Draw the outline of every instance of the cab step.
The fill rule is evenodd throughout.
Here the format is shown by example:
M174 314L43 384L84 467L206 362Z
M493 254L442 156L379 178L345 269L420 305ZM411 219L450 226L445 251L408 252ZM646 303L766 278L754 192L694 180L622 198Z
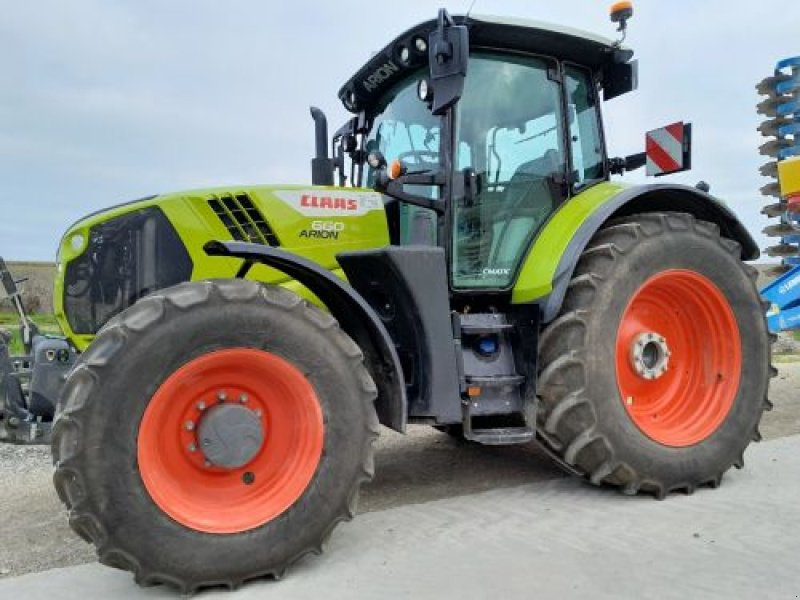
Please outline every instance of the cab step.
M504 314L494 313L479 313L471 314L459 315L459 327L462 335L485 335L494 334L513 329L513 325L508 323Z
M493 387L516 386L520 386L525 380L525 376L514 374L507 375L475 376L467 376L466 378L468 385L480 387Z
M535 431L529 427L502 427L504 428L478 429L464 430L464 437L465 439L487 445L504 445L523 444L532 441L535 437Z

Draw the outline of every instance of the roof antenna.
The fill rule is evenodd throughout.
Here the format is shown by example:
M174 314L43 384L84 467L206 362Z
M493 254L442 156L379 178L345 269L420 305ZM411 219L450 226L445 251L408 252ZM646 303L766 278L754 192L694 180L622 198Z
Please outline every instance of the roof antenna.
M477 0L472 0L469 7L465 17L465 24L468 23L470 15L475 4L476 4Z

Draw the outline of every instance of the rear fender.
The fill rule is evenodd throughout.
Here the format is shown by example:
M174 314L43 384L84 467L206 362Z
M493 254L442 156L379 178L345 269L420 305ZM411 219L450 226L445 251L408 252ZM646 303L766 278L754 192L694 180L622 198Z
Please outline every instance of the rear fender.
M244 277L253 265L260 263L281 271L300 283L316 295L338 321L343 330L357 343L364 353L366 365L378 389L376 408L381 423L399 432L405 432L407 421L407 401L405 383L400 361L391 338L379 317L366 301L346 283L316 263L294 254L273 247L243 242L214 242L206 243L204 249L209 256L221 256L239 258L245 260L236 277Z
M512 303L517 304L537 303L541 305L543 323L549 322L558 315L569 283L579 258L594 235L610 220L629 215L657 212L674 212L689 213L699 219L717 224L722 235L741 244L743 260L753 260L759 257L758 246L734 213L720 200L694 187L674 184L658 184L642 185L625 188L618 184L606 183L598 185L567 201L551 219L534 242L523 264L512 294Z

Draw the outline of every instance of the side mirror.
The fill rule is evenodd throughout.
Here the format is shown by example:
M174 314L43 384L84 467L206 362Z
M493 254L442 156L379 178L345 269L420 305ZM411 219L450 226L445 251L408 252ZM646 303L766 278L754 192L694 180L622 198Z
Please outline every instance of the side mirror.
M429 64L431 84L432 105L431 109L434 115L441 115L448 108L458 101L463 93L469 57L469 36L467 26L457 25L444 8L439 10L439 21L437 29L430 33L428 42L429 52Z

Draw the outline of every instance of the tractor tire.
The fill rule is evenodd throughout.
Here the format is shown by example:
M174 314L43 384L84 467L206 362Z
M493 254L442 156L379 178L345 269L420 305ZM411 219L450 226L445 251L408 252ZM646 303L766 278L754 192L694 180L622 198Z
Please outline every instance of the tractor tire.
M538 391L542 405L536 422L541 439L565 462L582 473L594 484L618 486L625 494L650 493L661 499L674 490L691 493L700 485L718 486L730 466L743 467L743 453L750 442L760 440L758 425L764 410L772 408L767 398L769 379L777 372L770 364L770 341L764 309L755 284L756 269L741 262L739 244L721 236L717 226L680 213L658 213L616 219L594 236L577 264L559 316L544 329L540 341L540 369Z
M354 517L359 486L373 475L373 443L379 432L374 405L376 386L364 366L360 348L340 329L335 319L282 288L239 279L180 284L142 300L107 323L71 372L64 387L53 432L54 484L69 513L69 525L85 540L95 545L101 563L131 571L139 585L168 584L187 594L207 586L237 587L246 580L262 576L280 577L292 563L310 553L318 554L337 523Z

